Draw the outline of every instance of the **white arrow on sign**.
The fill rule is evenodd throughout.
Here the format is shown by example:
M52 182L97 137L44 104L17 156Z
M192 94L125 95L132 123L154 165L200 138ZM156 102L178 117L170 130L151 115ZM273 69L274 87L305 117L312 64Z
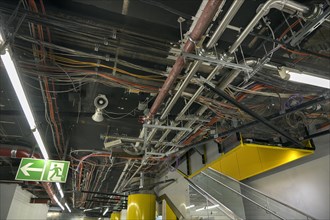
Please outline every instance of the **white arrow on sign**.
M41 172L43 171L43 168L33 168L29 166L33 165L33 163L27 163L26 165L21 168L21 170L25 176L30 176L30 173L29 175L28 171Z

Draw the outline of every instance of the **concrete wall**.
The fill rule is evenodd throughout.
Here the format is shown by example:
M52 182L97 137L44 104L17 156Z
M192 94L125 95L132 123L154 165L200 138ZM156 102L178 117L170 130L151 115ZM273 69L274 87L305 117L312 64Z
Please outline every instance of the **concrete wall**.
M281 167L272 171L267 172L247 180L243 182L269 195L318 219L330 219L329 206L330 208L330 178L329 174L330 166L329 162L330 160L329 152L330 142L330 135L318 138L314 140L316 148L314 155L309 156Z
M8 213L14 196L16 188L16 185L14 184L0 184L0 219L7 219Z
M5 184L0 184L1 188L1 219L15 220L22 219L32 219L34 220L47 219L48 205L44 204L30 204L30 200L33 196L29 191L22 190L20 186L12 184L11 185Z

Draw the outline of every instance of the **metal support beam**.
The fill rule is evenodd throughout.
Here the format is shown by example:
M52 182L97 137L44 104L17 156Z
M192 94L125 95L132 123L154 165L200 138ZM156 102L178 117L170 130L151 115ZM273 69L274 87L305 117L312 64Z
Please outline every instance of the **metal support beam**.
M128 197L127 195L112 193L105 193L101 192L87 191L83 190L79 192L84 193L97 194L102 195L115 196L124 197Z
M186 131L190 132L193 130L190 128L181 127L167 126L156 125L148 124L143 124L143 127L146 128L151 128L164 129L175 130L182 131Z
M189 59L189 58L195 60L199 60L216 65L219 65L227 68L234 69L238 69L242 71L249 72L253 71L253 67L252 69L250 66L234 63L229 62L222 60L208 57L202 56L197 55L189 53L182 53L182 56Z
M304 148L305 146L303 145L295 139L289 135L288 136L286 132L270 123L269 121L257 114L244 105L238 102L234 99L229 96L224 92L223 91L216 88L215 87L215 86L210 84L209 82L205 82L204 85L204 86L208 88L214 92L218 95L226 100L230 103L239 108L268 127L272 129L280 134L285 137L294 144L300 147Z
M323 23L330 14L330 6L328 6L328 8L320 15L316 18L311 21L308 22L307 25L306 25L296 33L290 43L291 46L296 46L304 39L309 35Z

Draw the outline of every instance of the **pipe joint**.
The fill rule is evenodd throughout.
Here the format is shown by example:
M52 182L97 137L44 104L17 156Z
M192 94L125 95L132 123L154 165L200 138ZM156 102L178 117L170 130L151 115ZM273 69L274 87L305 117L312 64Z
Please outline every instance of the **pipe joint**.
M17 150L11 150L10 154L11 152L11 158L16 158L17 152Z

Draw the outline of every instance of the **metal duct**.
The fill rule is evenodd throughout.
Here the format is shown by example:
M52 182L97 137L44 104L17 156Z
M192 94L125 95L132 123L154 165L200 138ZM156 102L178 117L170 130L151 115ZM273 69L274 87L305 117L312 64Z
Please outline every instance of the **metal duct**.
M210 48L214 46L215 44L219 39L222 35L225 30L228 26L244 2L244 0L234 0L234 1L231 6L228 10L224 17L221 21L214 33L208 42L206 46L206 48Z
M182 52L189 53L193 51L195 47L195 45L200 39L208 27L215 15L222 1L223 0L209 0L204 9L201 15L194 28L190 34L188 40L184 46ZM176 79L181 72L184 66L185 61L183 56L179 56L176 61L168 77L164 83L162 87L147 116L147 120L153 118L156 113L166 97L168 92L175 82Z
M231 54L235 51L248 35L258 23L262 17L263 17L268 13L270 9L275 8L279 10L284 10L282 9L291 10L297 12L306 13L310 10L309 9L308 7L296 2L288 0L269 0L264 4L263 4L261 8L256 15L244 30L238 38L233 44L230 48L228 52Z

